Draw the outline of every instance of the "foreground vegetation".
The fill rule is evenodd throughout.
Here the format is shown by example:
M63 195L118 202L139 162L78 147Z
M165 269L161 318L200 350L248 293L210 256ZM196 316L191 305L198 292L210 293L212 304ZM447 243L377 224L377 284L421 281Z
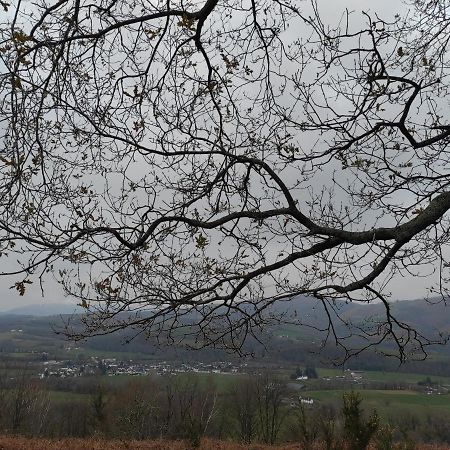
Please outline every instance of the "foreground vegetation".
M343 393L354 391L362 402L360 406L362 423L376 412L376 427L370 435L375 450L411 450L413 443L433 444L450 444L450 383L448 359L443 354L419 366L401 366L402 373L385 370L356 370L368 364L359 358L351 361L351 369L318 367L318 355L307 356L303 343L285 338L279 338L280 352L271 352L270 357L236 360L214 351L189 353L179 349L161 349L161 353L151 354L149 343L136 342L122 348L113 337L76 346L62 341L50 334L44 320L16 318L2 321L0 317L0 436L24 436L37 440L80 438L82 443L93 443L92 439L107 439L100 448L138 441L140 445L182 445L225 445L243 445L246 450L274 444L316 449L328 438L325 450L340 450L346 439ZM376 366L377 359L372 359L370 367ZM303 360L299 364L291 359L295 357ZM132 366L142 368L131 373ZM439 371L441 365L448 371ZM12 448L19 448L17 441Z
M154 441L135 441L107 440L91 438L85 439L76 438L68 439L33 439L18 437L0 436L0 448L3 450L59 450L63 448L67 450L187 450L187 442L181 441L156 440ZM303 450L305 449L297 444L289 444L273 446L258 444L248 445L231 442L207 439L203 439L198 450ZM449 450L450 447L444 445L422 444L413 448L416 450ZM313 450L325 450L326 446L319 444ZM369 450L375 450L372 445Z
M318 379L297 381L276 372L247 375L200 374L156 375L128 377L82 376L67 378L50 378L37 379L17 369L0 377L0 435L56 439L79 438L87 439L96 438L107 439L111 446L138 441L147 446L147 441L164 440L191 447L198 447L209 439L246 445L245 449L255 449L262 445L291 444L306 450L318 449L333 450L364 450L371 442L374 450L414 450L414 442L450 444L450 411L448 395L428 395L423 391L360 389L346 392L342 389L325 389L335 381ZM355 447L347 446L356 441Z

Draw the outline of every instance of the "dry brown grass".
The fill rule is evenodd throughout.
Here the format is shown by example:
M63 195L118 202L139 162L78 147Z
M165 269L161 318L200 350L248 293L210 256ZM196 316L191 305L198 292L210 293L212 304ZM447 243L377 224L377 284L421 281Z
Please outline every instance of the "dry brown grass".
M182 441L170 441L166 440L146 441L128 441L93 439L30 439L22 437L18 437L0 436L0 450L186 450L190 448L186 442ZM242 445L237 443L205 439L198 450L302 450L298 444L292 444L275 446L259 445L261 444ZM420 445L416 450L450 450L450 446L434 445Z

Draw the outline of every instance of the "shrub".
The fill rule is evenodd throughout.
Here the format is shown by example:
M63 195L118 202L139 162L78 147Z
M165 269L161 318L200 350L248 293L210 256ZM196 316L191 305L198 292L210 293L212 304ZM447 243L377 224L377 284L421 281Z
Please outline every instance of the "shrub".
M343 429L344 433L344 438L347 444L349 450L365 450L368 446L371 439L379 427L379 418L375 410L367 420L363 416L363 412L360 407L362 399L360 395L352 391L343 395L343 405L342 414L343 412L344 425Z

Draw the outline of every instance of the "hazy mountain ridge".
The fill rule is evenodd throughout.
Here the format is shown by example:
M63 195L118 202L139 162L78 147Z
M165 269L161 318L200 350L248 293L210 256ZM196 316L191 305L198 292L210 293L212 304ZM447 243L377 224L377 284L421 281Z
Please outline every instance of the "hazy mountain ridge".
M69 314L78 314L82 313L82 308L76 304L70 303L44 303L23 305L19 306L9 309L0 312L0 316L7 316L11 315L16 316L32 316L41 317L62 315Z
M390 302L391 313L399 320L405 322L423 332L450 332L450 305L436 299L427 300L402 300ZM308 323L320 327L327 323L327 316L320 300L299 296L273 306L273 311L279 314L284 314L288 317L295 317L299 322ZM356 325L362 325L363 323L378 322L385 319L386 315L385 306L381 303L374 303L366 304L338 301L334 306L334 316L338 315L343 319Z
M80 347L80 352L99 354L116 354L118 358L125 357L126 353L133 352L146 358L183 361L197 360L202 361L225 360L239 357L219 349L207 348L195 351L191 351L182 347L158 345L154 339L146 340L141 336L125 344L129 335L125 331L111 335L93 338L75 344L70 342L62 335L55 334L55 330L61 331L65 321L69 320L67 304L57 305L52 303L48 309L39 307L38 314L32 316L33 308L22 307L0 314L0 350L5 358L11 352L32 352L36 355L44 351L49 353L49 357L60 358L70 358L71 353L63 349L67 347ZM322 365L336 356L336 347L333 343L321 349L322 334L308 327L281 324L266 329L263 341L267 344L267 348L250 339L246 344L246 350L265 366L272 364ZM436 335L436 330L448 330L450 319L450 308L442 304L430 305L422 301L393 302L392 307L399 319L410 323L426 335ZM272 312L283 314L287 317L297 311L296 318L313 321L317 324L324 321L324 314L319 302L313 299L296 298L278 305ZM430 374L450 373L448 359L450 352L450 346L433 346L430 350L431 359L426 362L426 366L410 363L404 370ZM382 305L368 305L340 304L338 313L353 322L356 326L360 323L378 319L384 314ZM398 370L398 361L394 358L388 358L371 351L362 354L358 359L351 362L352 368L383 370ZM352 344L359 343L354 340ZM71 314L73 310L70 304Z
M390 302L392 313L400 320L408 323L424 332L450 332L450 305L446 305L443 301L432 300L428 301L422 300L405 300ZM275 304L271 307L270 312L278 316L282 316L288 321L292 320L319 327L324 326L328 320L320 300L308 297L300 296ZM381 303L371 304L350 303L342 301L336 302L334 314L339 316L355 325L376 321L385 320L385 308ZM79 306L72 303L41 303L15 307L0 313L0 317L11 316L24 316L43 317L76 314L80 314L86 312Z

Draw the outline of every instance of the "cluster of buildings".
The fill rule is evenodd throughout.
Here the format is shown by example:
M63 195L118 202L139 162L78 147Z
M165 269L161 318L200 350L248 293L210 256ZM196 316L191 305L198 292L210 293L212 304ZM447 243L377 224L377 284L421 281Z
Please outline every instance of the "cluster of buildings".
M164 375L182 373L225 373L230 374L243 373L246 364L236 365L230 362L217 362L207 363L203 362L177 363L164 361L149 363L141 361L123 360L118 360L115 358L103 358L91 357L90 360L81 362L68 360L66 361L48 360L43 362L43 370L40 374L40 378L55 377L65 378L72 377L98 375L112 376L129 375L147 375L151 374Z

